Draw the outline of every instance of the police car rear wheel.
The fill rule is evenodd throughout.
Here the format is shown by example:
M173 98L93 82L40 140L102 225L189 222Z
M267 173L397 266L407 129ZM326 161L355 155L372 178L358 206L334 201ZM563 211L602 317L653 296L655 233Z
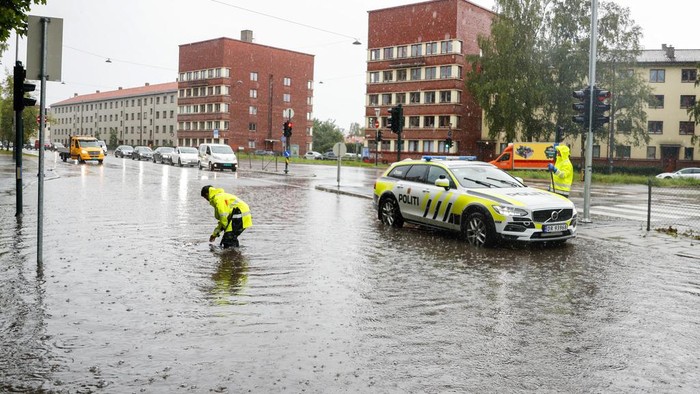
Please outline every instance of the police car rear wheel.
M403 226L404 221L402 216L399 210L397 202L393 197L388 197L382 200L380 209L381 215L381 221L385 224L394 227L399 228Z
M492 223L482 212L473 212L468 215L464 230L465 236L470 245L481 247L489 247L494 245L497 239L497 236Z

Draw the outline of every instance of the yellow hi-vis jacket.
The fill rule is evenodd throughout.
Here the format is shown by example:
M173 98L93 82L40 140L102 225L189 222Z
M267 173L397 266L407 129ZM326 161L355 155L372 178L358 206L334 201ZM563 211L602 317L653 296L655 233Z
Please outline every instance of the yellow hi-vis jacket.
M241 212L241 216L243 228L242 230L252 226L252 216L248 205L242 200L234 195L225 192L223 189L210 187L209 192L209 201L211 206L214 207L214 215L218 222L217 226L212 234L213 237L218 237L222 231L226 232L233 231L232 224L234 220L229 223L229 215L234 208L238 208Z
M553 178L553 191L557 193L568 197L569 196L574 175L574 171L573 166L570 160L570 149L565 145L557 145L556 148L557 154L554 166L556 167Z

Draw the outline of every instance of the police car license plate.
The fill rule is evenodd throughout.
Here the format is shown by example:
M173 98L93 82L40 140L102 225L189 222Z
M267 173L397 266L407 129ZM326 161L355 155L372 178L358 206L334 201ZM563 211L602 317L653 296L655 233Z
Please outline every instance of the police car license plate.
M229 163L224 163L223 166L226 167L230 167L233 165Z
M567 227L566 224L557 224L555 225L547 225L543 226L543 231L546 232L557 232L566 231Z

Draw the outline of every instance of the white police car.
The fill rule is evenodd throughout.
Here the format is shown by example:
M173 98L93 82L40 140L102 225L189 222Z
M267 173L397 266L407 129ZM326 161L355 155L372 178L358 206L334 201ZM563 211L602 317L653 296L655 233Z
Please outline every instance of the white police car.
M373 197L379 220L392 227L402 227L405 222L462 233L471 245L491 247L501 240L562 243L576 235L577 212L573 203L565 197L546 191L525 186L520 180L488 163L475 161L473 157L426 157L420 160L409 159L393 163L375 183Z

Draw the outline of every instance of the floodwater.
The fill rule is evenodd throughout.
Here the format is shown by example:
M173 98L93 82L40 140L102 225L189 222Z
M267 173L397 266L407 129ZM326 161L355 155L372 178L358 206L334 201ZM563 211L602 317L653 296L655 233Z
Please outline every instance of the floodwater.
M26 164L23 220L15 220L15 191L4 181L0 201L0 392L429 392L697 392L700 388L700 262L649 250L634 250L623 244L579 238L557 248L507 246L495 249L475 249L451 235L408 226L400 230L385 227L377 220L370 200L315 190L315 184L335 185L335 167L293 165L290 176L270 175L244 165L237 174L202 171L109 157L102 167L49 161L44 190L43 264L36 263L36 168ZM207 241L215 225L211 208L198 194L204 184L222 187L250 203L254 225L241 236L241 250L222 253L211 249ZM343 168L340 182L371 185L374 171ZM11 159L0 156L1 168Z

